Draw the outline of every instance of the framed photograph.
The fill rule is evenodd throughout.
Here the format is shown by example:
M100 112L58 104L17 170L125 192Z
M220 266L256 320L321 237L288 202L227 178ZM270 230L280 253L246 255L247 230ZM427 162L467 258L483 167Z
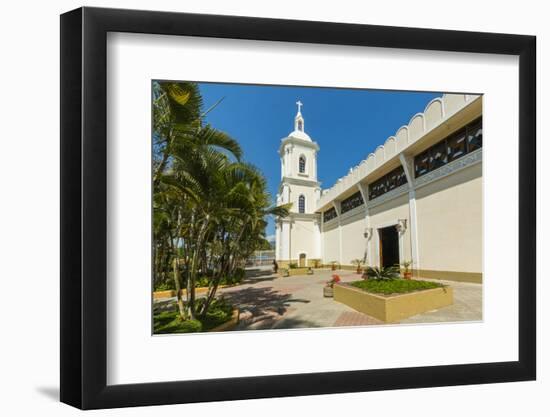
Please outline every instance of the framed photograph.
M241 17L93 8L81 8L61 15L61 402L89 409L535 380L536 374L536 220L535 37L530 36Z

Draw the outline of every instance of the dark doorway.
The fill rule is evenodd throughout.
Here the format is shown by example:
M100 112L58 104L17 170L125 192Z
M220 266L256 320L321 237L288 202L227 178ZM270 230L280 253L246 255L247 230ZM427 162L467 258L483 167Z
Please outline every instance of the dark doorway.
M400 264L399 263L399 253L398 234L397 230L395 226L390 226L382 229L378 229L380 240L379 246L380 248L380 264L382 267L386 267Z

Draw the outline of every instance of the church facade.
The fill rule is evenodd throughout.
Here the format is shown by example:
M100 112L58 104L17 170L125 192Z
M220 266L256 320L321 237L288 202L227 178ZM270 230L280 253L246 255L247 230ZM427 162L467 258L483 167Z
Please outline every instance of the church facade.
M287 137L282 139L279 151L281 162L281 179L277 197L277 204L293 203L288 217L276 219L276 249L275 256L280 267L287 267L292 263L302 266L326 265L335 262L342 268L352 268L352 260L359 259L370 266L387 266L411 262L414 277L482 283L483 250L482 169L482 95L446 94L429 102L423 113L415 114L406 126L402 126L390 137L330 188L323 191L317 177L317 157L320 147L305 131L305 122L299 101L293 130Z

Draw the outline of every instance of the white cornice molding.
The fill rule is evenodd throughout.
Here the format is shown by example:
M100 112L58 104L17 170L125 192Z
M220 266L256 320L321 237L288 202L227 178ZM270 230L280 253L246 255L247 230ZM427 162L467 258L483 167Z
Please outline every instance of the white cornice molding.
M279 153L282 157L285 146L289 144L300 145L304 147L315 149L317 151L321 150L320 149L319 145L315 142L297 138L295 137L290 136L283 139L279 149Z
M316 213L302 213L290 212L288 216L284 219L288 219L290 221L301 220L320 221L320 214Z
M300 185L305 186L318 187L322 184L318 181L312 180L310 179L296 178L284 176L282 180L281 181L279 188L286 184Z

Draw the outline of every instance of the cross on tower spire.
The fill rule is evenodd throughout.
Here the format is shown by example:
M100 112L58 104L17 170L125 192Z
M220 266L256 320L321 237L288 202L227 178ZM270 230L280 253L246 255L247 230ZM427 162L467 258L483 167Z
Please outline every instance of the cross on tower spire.
M303 117L301 113L301 108L303 104L299 99L296 103L297 107L298 105L298 110L296 115L295 118L295 131L304 131L304 121Z

